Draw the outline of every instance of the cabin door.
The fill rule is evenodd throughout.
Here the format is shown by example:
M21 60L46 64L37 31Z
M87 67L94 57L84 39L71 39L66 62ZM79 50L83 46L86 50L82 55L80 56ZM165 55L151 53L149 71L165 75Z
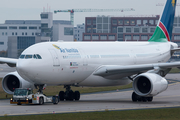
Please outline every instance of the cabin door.
M48 50L50 51L52 58L53 62L53 66L56 67L60 66L59 59L57 54L55 50L51 49Z

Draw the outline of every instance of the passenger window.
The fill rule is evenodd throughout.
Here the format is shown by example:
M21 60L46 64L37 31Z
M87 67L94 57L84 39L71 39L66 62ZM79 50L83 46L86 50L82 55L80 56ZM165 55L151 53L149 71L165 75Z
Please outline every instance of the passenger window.
M38 59L42 59L40 55L38 53L37 55Z
M32 57L32 55L27 55L26 54L25 59L31 59Z
M34 59L38 59L36 55L34 53L33 57Z
M23 59L24 59L25 55L22 55L18 58Z

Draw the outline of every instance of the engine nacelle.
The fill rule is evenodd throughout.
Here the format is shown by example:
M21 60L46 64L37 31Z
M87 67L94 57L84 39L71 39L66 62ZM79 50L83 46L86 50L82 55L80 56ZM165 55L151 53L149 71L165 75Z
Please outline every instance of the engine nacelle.
M17 88L32 88L33 90L34 86L32 83L31 83L25 80L16 72L13 72L9 73L3 78L2 83L2 87L5 92L9 94L13 94L14 93L14 89Z
M168 83L166 79L157 74L151 73L144 73L139 75L134 79L133 84L133 88L136 94L138 94L140 96L154 96L166 90L168 86Z

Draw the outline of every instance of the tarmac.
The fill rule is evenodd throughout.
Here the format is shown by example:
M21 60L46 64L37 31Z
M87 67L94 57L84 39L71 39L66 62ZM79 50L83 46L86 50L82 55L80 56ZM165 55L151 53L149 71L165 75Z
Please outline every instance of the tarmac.
M163 108L176 107L180 107L180 74L167 74L166 78L170 84L167 90L154 97L152 102L132 102L131 97L133 91L131 89L123 90L117 90L109 92L104 92L89 94L82 94L80 100L78 101L62 101L58 103L60 104L55 105L52 103L46 103L43 105L19 105L21 106L10 104L9 102L11 101L7 100L0 100L0 116L21 115L26 115L45 114L64 113L85 112L101 111L122 110L129 110L146 109ZM15 69L11 70L5 66L2 68L0 65L0 70L1 68L4 73L7 72L14 71Z

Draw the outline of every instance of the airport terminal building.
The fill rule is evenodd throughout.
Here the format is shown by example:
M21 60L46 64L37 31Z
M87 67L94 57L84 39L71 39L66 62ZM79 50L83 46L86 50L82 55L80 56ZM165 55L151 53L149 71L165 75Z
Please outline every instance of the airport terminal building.
M13 58L18 58L22 51L33 44L40 42L55 41L59 40L70 41L74 41L73 32L73 26L72 26L70 21L58 20L53 20L53 13L51 12L43 12L40 14L41 20L6 20L4 24L0 24L0 51L8 51L8 57Z
M161 16L157 15L155 16L142 16L122 17L114 17L104 16L90 17L86 17L85 22L85 32L83 35L83 41L147 41L153 34L155 30L157 24L160 17ZM175 17L174 22L174 27L171 41L174 42L175 42L180 45L180 17Z
M85 33L85 27L84 23L82 24L78 24L77 27L74 27L74 41L83 41L83 33Z

